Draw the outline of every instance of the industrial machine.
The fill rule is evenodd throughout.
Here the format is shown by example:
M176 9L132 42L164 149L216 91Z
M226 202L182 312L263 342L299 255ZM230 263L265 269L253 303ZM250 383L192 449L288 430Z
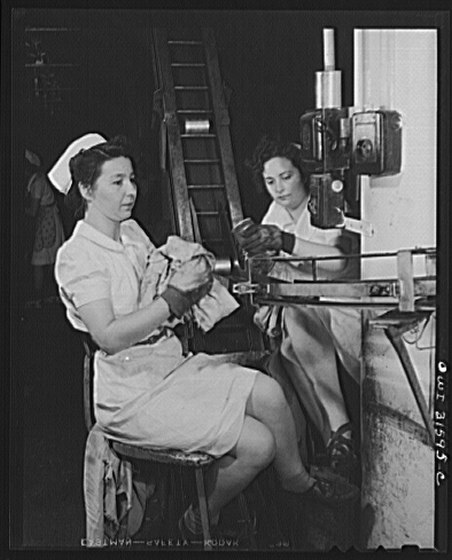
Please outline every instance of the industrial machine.
M300 137L302 158L306 168L310 175L310 198L309 207L312 225L322 229L333 228L343 228L367 235L372 235L372 227L345 215L345 190L351 191L355 180L360 175L389 175L399 173L401 168L401 148L402 136L401 115L395 110L372 110L358 111L351 107L342 107L341 84L341 71L335 69L334 29L324 29L324 70L316 72L316 110L306 112L300 119Z
M316 72L316 109L303 114L300 119L300 136L302 157L309 176L310 199L308 204L312 225L322 229L343 228L365 236L373 236L373 224L346 215L347 192L354 191L362 176L380 176L395 175L401 171L402 138L401 114L397 111L380 109L356 110L352 107L341 107L341 71L335 70L334 53L334 29L324 29L324 70ZM415 278L413 262L420 257L435 263L436 251L434 247L403 249L398 251L350 254L345 258L361 263L366 259L388 259L394 261L395 276L391 278L344 281L331 281L319 280L317 272L318 263L330 257L319 258L315 256L302 258L277 256L271 257L276 263L295 265L307 262L311 264L312 278L297 280L290 284L271 279L255 281L253 264L269 256L244 256L247 281L234 284L234 291L239 294L250 294L253 303L266 302L313 304L318 305L341 305L378 308L392 306L403 312L413 312L417 309L433 309L435 292L435 273Z
M303 160L309 176L310 199L308 205L312 225L322 229L339 228L360 234L361 249L345 257L359 264L360 273L353 279L321 279L317 265L329 257L242 256L247 280L233 284L235 293L248 296L254 305L351 306L362 310L363 356L360 387L362 436L361 447L362 476L361 535L364 547L384 546L394 548L408 544L433 547L435 510L435 459L441 474L445 469L438 456L438 434L435 430L434 418L442 418L442 402L435 403L433 360L436 310L436 247L424 242L432 238L430 221L420 219L418 224L410 224L413 246L406 246L409 236L403 228L408 206L419 207L419 193L424 194L426 186L415 174L419 162L411 157L418 145L413 131L420 117L416 100L409 104L403 74L411 63L404 54L415 46L417 37L378 30L356 35L355 53L363 64L356 64L355 86L361 86L362 98L355 90L355 98L364 103L359 107L343 107L341 99L341 75L334 64L334 30L324 29L324 70L316 73L316 107L300 117L300 141ZM403 140L401 113L390 105L395 97L374 94L375 84L395 80L399 101L410 118L411 129ZM360 197L367 197L365 220L349 213L349 201L355 201ZM283 271L300 264L310 264L311 274L301 278ZM260 276L258 260L271 260L271 275ZM386 202L391 196L398 205L398 220L391 219L395 211ZM432 168L430 159L425 158L417 173ZM434 126L434 104L429 121L423 120L423 126ZM402 174L402 153L410 160ZM434 199L434 178L427 183ZM382 75L380 68L387 61L387 73ZM423 236L417 232L424 227L429 233ZM404 46L397 51L396 40ZM400 67L394 60L400 55Z
M422 335L436 311L436 248L432 246L399 246L394 250L385 250L385 245L374 244L382 250L357 251L344 257L357 264L362 272L352 279L324 280L319 273L319 262L332 257L296 257L234 255L229 230L241 223L242 218L228 129L229 121L211 33L203 29L200 36L175 37L155 29L154 44L159 90L156 97L156 107L160 115L162 168L168 170L168 181L172 197L176 230L182 237L203 243L218 255L228 255L219 261L220 273L232 280L232 292L242 299L244 314L233 317L207 336L187 335L195 349L259 354L263 347L258 334L250 327L248 310L257 305L353 306L366 311L362 390L363 436L362 461L371 466L362 474L363 528L365 546L381 545L398 546L402 527L414 539L420 534L418 521L412 521L410 501L394 476L389 482L380 472L379 465L398 448L423 457L416 471L429 477L435 442L435 434L431 403L424 390L417 357L407 347L407 333L416 332ZM369 187L370 179L401 176L403 147L402 113L388 104L344 108L341 97L341 72L335 69L334 31L326 28L323 33L324 69L316 73L316 107L300 117L300 148L309 179L309 209L312 226L323 229L338 228L358 234L362 241L374 238L376 225L371 212L365 221L356 210L356 202ZM398 404L376 402L375 395L384 394L387 368L394 374L389 376L389 394L399 396L407 410L405 417ZM299 279L281 274L277 270L294 269L299 263L310 264L311 273ZM272 274L265 276L256 272L263 268L254 264L263 259L272 261ZM369 263L377 263L368 270L375 270L382 261L389 264L379 268L389 273L374 276L362 273ZM424 524L424 535L418 537L420 544L432 541L430 529ZM414 496L419 510L430 511L430 504L425 508L424 497ZM394 514L405 520L386 529L386 519L393 519ZM379 356L390 354L392 360L380 370ZM391 432L395 417L403 429L397 437ZM412 461L389 467L409 472ZM387 508L392 499L400 505L396 513ZM389 451L378 458L374 450L383 448ZM408 481L417 492L420 487L414 479ZM407 440L414 434L416 444ZM427 500L434 492L429 488Z

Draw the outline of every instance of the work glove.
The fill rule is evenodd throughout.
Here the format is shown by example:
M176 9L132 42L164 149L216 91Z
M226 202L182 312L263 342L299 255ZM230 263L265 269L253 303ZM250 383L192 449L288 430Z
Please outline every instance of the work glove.
M274 266L275 262L267 252L263 254L256 255L252 255L259 258L249 260L249 263L251 270L252 277L266 276L270 273Z
M170 310L171 314L180 319L189 311L191 307L200 301L211 289L213 282L213 276L210 264L204 256L197 256L190 260L182 263L176 268L169 278L167 286L161 296L167 303Z
M295 242L295 235L283 231L278 227L274 225L261 225L255 224L249 217L238 224L233 228L232 232L240 248L251 256L264 253L267 251L273 251L277 253L282 250L288 253L292 253Z

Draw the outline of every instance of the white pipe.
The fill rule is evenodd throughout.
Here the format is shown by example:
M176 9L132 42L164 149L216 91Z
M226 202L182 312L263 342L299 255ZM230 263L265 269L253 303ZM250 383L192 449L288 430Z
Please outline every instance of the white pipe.
M323 31L323 36L324 58L324 70L326 71L335 70L335 57L334 34L334 29L330 28L324 28Z
M323 28L323 35L324 70L316 72L315 92L316 104L316 108L338 108L342 106L341 92L342 88L341 81L341 71L335 70L334 28Z
M316 94L316 108L341 108L341 71L318 71L316 74L315 90Z

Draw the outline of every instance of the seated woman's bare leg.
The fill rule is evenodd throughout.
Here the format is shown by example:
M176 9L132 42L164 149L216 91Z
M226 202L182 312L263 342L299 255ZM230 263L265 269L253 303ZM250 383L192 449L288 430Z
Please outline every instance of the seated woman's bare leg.
M271 463L275 455L275 442L272 433L264 424L249 416L245 416L243 428L238 441L234 448L226 455L217 460L207 480L207 490L210 516L212 523L216 523L221 509L234 497L247 487L257 475L261 471Z
M280 479L283 488L295 492L304 493L313 485L315 481L306 470L299 455L295 426L292 414L281 387L275 380L264 374L258 374L247 404L246 413L263 423L270 431L274 438L276 447L275 452L274 465Z
M258 373L246 406L246 415L242 431L236 446L227 454L216 461L216 465L209 473L207 490L210 518L213 524L217 523L221 509L251 483L260 472L273 461L283 489L287 491L293 496L313 492L312 497L326 502L339 501L356 497L355 488L335 482L320 481L317 474L315 479L308 472L302 462L299 454L293 417L281 387L278 382L264 374ZM201 533L199 512L190 507L184 515L183 524L193 533Z
M299 456L293 417L280 385L273 379L263 374L258 374L250 396L247 403L245 421L238 443L231 451L216 462L215 479L209 479L208 498L210 515L213 522L217 519L221 508L246 487L257 475L262 470L273 461L283 487L294 492L305 492L316 482L307 472Z

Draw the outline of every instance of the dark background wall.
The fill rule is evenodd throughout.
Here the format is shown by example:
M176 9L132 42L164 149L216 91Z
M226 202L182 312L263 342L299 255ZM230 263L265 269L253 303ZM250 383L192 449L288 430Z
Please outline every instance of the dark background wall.
M342 71L343 104L352 105L353 27L392 26L396 20L400 26L427 26L435 19L418 12L275 11L255 10L172 11L128 10L16 9L14 13L13 42L13 75L16 87L13 104L15 108L13 132L18 158L24 145L39 153L47 168L71 139L87 131L100 131L107 135L126 134L136 143L142 164L141 194L136 211L141 223L152 232L153 216L161 215L156 188L156 159L155 138L151 136L152 96L155 88L149 30L153 26L208 26L214 28L223 80L230 91L230 109L232 144L245 213L259 219L269 201L266 195L257 195L244 162L263 133L275 134L292 141L298 140L298 121L301 114L314 106L314 71L322 69L322 29L327 26L336 28L336 67ZM62 89L59 103L47 104L34 91L34 70L26 67L30 55L24 43L31 38L25 27L45 28L58 26L78 30L66 33L43 33L39 35L48 63L63 62L73 65L67 68L55 67L53 78Z

